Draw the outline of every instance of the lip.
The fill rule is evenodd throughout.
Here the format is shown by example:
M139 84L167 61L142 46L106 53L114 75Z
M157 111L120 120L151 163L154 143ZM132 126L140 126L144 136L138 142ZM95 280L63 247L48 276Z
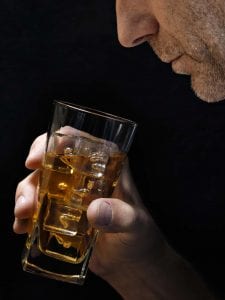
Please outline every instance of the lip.
M185 55L182 55L171 61L171 65L174 72L178 74L185 75L190 75L191 73L191 67L192 63L190 59L190 58Z
M165 63L170 63L168 64L172 63L182 57L184 55L180 55L173 58L171 57L165 57L167 56L163 57L160 57L160 60Z
M180 59L183 55L181 55L171 60L169 63L173 64L174 63Z

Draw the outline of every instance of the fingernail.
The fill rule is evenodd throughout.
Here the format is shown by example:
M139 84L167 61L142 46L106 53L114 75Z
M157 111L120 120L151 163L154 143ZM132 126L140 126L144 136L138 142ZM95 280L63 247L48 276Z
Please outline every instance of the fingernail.
M22 194L21 197L20 195L16 201L15 207L15 211L16 210L20 207L24 205L26 201L26 199Z
M110 203L104 202L102 202L99 207L99 213L98 217L97 222L99 226L106 226L110 224L112 219L112 211Z

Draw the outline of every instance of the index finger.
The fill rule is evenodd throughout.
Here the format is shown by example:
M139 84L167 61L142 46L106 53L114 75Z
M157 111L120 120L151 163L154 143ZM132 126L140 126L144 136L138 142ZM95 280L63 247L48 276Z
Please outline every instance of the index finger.
M36 138L32 144L27 158L25 164L25 166L29 169L33 170L41 167L42 160L45 150L45 146L46 144L47 134L45 133Z

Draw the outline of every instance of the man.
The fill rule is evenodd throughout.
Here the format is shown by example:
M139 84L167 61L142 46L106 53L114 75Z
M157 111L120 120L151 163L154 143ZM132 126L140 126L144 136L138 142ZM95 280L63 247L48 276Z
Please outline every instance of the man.
M124 299L163 299L184 300L215 299L210 290L193 267L172 248L165 237L160 231L149 212L143 204L146 200L141 198L136 188L127 165L124 169L112 199L97 199L91 203L87 212L89 220L95 227L101 230L90 264L90 269L105 280L117 290ZM116 4L118 35L121 44L126 47L132 47L147 41L163 62L171 63L173 69L176 73L190 75L193 89L200 99L209 102L216 102L225 99L225 2L221 0L128 0L117 0ZM37 183L37 171L35 171L17 185L16 198L14 232L23 233L27 232L29 220L33 213L35 205L34 197ZM34 170L40 168L44 148L45 134L35 139L26 162L27 168Z

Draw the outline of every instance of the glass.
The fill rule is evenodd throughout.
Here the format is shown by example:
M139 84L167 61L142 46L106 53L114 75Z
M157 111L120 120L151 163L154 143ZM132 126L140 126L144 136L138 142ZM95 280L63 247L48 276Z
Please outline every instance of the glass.
M83 284L87 273L89 259L98 234L97 230L91 227L88 222L86 213L88 206L92 200L104 197L110 197L115 187L128 151L133 140L137 124L130 120L99 111L60 101L54 101L54 108L47 136L46 149L40 174L38 189L38 205L32 221L32 229L27 238L22 257L23 270L50 278L72 283Z

